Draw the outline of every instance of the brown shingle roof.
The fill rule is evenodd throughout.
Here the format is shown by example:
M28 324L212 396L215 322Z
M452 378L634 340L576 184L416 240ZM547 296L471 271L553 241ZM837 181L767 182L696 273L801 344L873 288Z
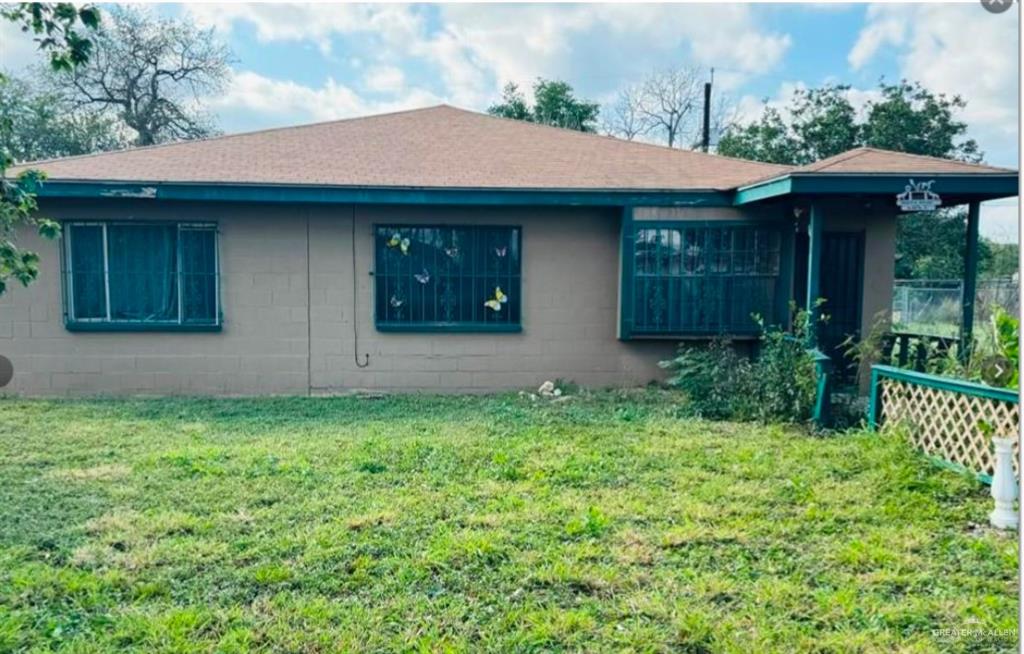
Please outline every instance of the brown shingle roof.
M910 154L867 147L859 147L810 164L796 168L791 171L795 173L880 174L952 174L1007 173L1016 172L1008 169L921 155Z
M505 119L442 105L416 110L302 126L267 130L195 141L33 163L53 180L229 183L391 187L528 189L729 189L748 181L783 173L791 168L634 142Z

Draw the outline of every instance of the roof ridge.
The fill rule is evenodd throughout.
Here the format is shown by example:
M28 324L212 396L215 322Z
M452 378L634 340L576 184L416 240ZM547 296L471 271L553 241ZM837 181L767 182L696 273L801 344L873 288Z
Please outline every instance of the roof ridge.
M218 141L241 137L280 131L297 130L328 125L417 112L435 110L441 108L459 109L445 103L439 104L367 115L348 117L295 125L280 126L226 134L221 134L198 139L186 140L179 140L173 142L131 147L115 150L100 151L77 155L50 158L16 163L11 168L31 167L35 165L58 162L78 160L109 155L166 148L185 145Z
M985 163L970 162L957 159L914 153L905 152L867 146L860 146L861 150L885 154L895 154L932 161L936 161L990 169L1003 170L1016 172L1012 169Z
M816 172L820 172L838 164L865 155L870 149L862 145L848 150L825 158L806 166L806 170Z
M684 153L763 166L771 166L790 170L792 166L727 156L714 153L670 147L665 145L622 139L611 135L588 132L542 123L515 119L444 104L440 106L471 114L475 116L507 122L521 126L523 125L565 133L616 142L627 145L647 147L665 151Z

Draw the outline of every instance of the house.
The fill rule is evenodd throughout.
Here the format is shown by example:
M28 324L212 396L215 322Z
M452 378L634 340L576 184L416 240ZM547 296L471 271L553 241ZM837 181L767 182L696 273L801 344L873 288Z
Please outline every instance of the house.
M14 287L0 299L0 353L12 361L15 375L5 391L27 395L127 394L306 394L356 389L482 391L529 387L559 377L594 386L633 385L661 377L657 363L670 355L680 339L755 338L754 313L778 323L787 320L789 302L824 297L829 318L816 337L831 348L846 334L861 332L891 303L897 197L910 186L940 198L943 206L969 203L968 253L976 253L979 201L1017 195L1018 174L1011 170L862 148L804 167L771 165L563 130L441 107L34 163L49 176L40 193L41 212L63 223L63 237L53 242L23 232L19 241L42 255L40 279L27 288Z

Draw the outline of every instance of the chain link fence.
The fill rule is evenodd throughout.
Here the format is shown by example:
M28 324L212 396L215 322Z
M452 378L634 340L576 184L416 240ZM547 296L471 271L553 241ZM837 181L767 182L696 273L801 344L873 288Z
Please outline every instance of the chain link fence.
M958 337L960 333L960 322L963 288L963 280L896 280L894 285L892 310L894 330L903 332L944 337ZM1017 278L998 278L978 281L976 290L975 325L987 325L996 307L1001 307L1012 315L1019 315L1020 307L1019 285Z

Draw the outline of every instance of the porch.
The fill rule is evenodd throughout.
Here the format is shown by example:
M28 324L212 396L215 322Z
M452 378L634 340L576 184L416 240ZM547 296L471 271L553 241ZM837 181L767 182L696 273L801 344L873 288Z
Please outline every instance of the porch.
M963 298L959 317L962 328L956 338L937 338L938 347L954 349L964 358L972 350L981 202L1018 195L1018 174L1014 171L864 148L817 164L739 188L729 210L694 207L626 207L623 216L619 336L623 339L697 339L715 337L753 341L764 324L789 325L792 305L805 309L810 317L806 338L808 347L819 351L823 368L831 367L831 381L849 385L856 376L844 354L850 343L868 333L878 320L890 321L895 267L896 227L899 214L965 206ZM911 364L917 355L915 335L903 332L886 337L888 355L897 351L901 365ZM861 393L867 391L866 375L861 375Z

